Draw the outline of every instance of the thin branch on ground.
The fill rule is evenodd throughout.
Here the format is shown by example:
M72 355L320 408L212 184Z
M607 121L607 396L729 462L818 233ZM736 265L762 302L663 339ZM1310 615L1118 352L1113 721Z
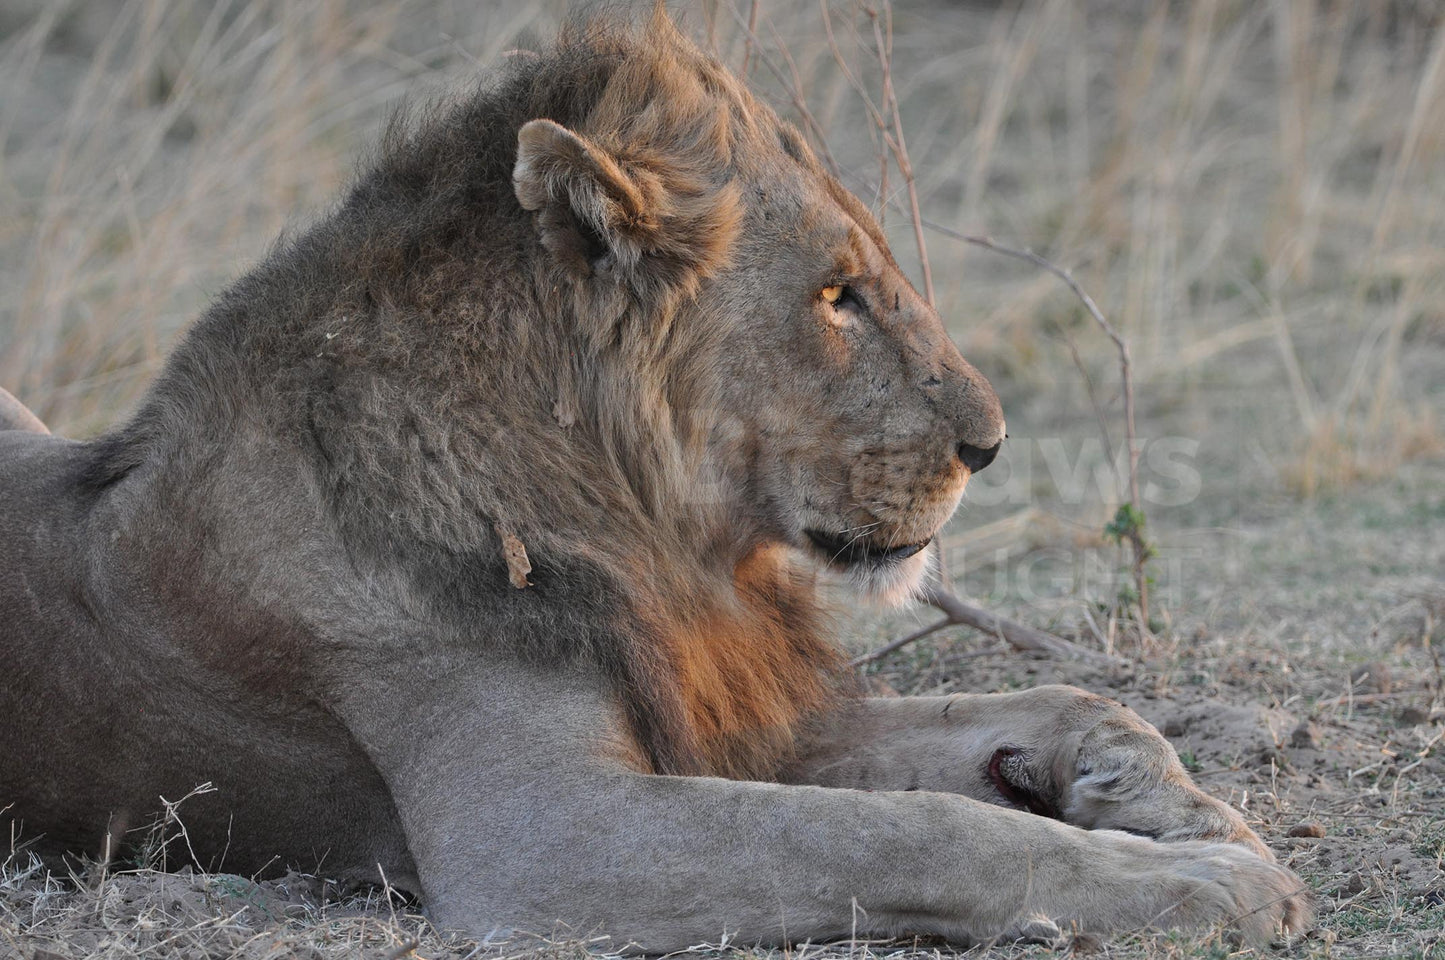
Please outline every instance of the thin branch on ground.
M850 667L859 667L874 661L918 638L911 635L909 637L896 640L885 646L869 653L858 656L850 661ZM959 654L951 654L949 659L951 663L1007 654L1016 650L1010 645L1006 643ZM919 631L926 635L949 625L948 620Z
M937 582L929 582L921 599L945 613L941 620L857 657L850 664L856 667L875 661L918 640L951 626L959 625L968 626L1002 640L1015 650L1065 660L1074 660L1100 666L1122 666L1127 662L1121 658L1086 648L1048 633L991 613L964 601Z

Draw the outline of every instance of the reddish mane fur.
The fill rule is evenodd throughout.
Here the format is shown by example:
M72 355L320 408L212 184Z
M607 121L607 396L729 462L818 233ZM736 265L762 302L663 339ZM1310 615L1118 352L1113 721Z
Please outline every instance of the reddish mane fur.
M768 778L785 758L799 726L826 708L839 696L836 651L825 638L824 619L816 605L811 577L790 568L783 547L757 548L736 566L734 601L695 611L685 619L671 618L655 609L650 627L651 676L638 692L658 696L668 727L660 732L666 742L659 754L661 772L691 772L742 778Z

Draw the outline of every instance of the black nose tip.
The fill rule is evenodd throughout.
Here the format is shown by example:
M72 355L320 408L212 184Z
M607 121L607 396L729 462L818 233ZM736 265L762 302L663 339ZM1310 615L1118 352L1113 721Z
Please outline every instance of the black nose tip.
M970 473L977 473L991 464L999 451L1002 441L987 449L974 446L966 442L960 444L958 448L958 456L961 462L969 469Z

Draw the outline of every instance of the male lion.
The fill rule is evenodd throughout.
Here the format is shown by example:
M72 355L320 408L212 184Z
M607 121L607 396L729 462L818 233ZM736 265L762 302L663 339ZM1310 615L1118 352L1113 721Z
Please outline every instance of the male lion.
M443 928L549 933L559 921L662 952L728 934L743 943L918 932L969 941L1035 929L1041 917L1095 931L1229 922L1256 938L1306 922L1308 896L1234 811L1195 788L1163 738L1123 706L1066 686L1010 694L874 700L850 696L826 633L811 570L845 569L874 594L909 594L925 574L932 539L1005 436L998 400L900 272L873 217L822 168L800 136L659 15L644 31L597 24L568 31L546 54L518 58L476 94L388 137L383 153L337 209L231 287L183 339L137 413L122 427L90 443L53 438L12 410L0 440L0 712L13 720L0 742L0 802L46 854L95 852L204 780L218 788L185 804L189 840L201 862L245 872L290 864L416 892Z

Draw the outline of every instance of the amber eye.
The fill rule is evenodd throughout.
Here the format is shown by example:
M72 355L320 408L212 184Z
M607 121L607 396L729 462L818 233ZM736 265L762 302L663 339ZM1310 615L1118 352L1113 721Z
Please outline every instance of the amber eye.
M837 304L843 296L845 289L844 285L838 284L824 287L820 292L821 299L830 304Z

